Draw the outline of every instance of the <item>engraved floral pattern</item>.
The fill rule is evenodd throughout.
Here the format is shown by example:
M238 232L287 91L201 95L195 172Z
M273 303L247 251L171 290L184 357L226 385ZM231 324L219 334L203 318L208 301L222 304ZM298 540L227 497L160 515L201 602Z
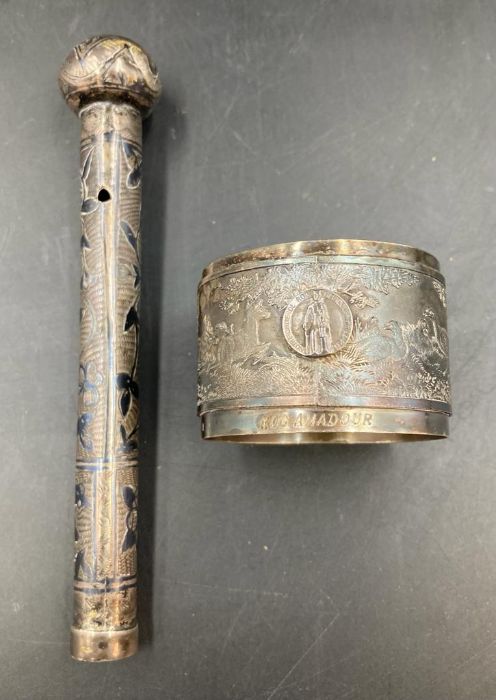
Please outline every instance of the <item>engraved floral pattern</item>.
M81 354L80 358L78 436L75 506L75 624L87 628L134 624L136 615L136 585L137 459L139 420L139 389L137 371L139 346L140 244L141 150L139 144L139 116L133 111L127 122L122 107L95 106L87 109L83 118L83 137L81 149L81 252L82 268L81 291ZM104 181L105 165L112 158L112 177ZM109 197L99 198L98 194L103 188ZM90 125L89 133L85 133L84 118ZM126 135L119 127L123 124L127 125Z

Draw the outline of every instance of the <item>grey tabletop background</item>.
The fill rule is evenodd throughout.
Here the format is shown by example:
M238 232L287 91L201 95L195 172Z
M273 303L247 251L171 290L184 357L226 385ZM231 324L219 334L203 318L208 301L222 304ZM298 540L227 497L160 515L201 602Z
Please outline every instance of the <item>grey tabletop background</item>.
M0 698L84 698L236 700L494 700L496 696L496 459L494 454L496 365L494 243L496 215L496 4L490 0L155 0L1 1L0 6L0 131L1 474ZM449 441L384 447L257 447L203 444L195 412L196 286L202 266L215 257L258 244L321 237L358 237L411 243L437 254L447 278L455 414ZM120 33L140 41L156 59L166 94L146 126L143 237L142 457L140 543L142 649L137 657L110 665L85 665L70 660L67 643L71 612L73 473L79 330L78 121L61 101L56 82L57 69L73 44L96 33Z

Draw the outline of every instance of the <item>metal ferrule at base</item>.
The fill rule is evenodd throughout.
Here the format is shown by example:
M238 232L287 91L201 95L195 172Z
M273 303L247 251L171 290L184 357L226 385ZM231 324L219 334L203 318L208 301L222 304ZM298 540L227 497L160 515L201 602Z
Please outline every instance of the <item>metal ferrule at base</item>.
M98 631L79 629L75 627L71 627L71 655L75 660L93 662L118 660L126 658L136 653L138 649L138 625L128 630Z
M448 436L448 419L451 414L445 283L437 260L428 253L409 246L383 242L341 239L282 244L241 252L213 262L204 271L199 287L199 412L202 422L202 436L207 439L265 444L332 443L385 443L442 438Z

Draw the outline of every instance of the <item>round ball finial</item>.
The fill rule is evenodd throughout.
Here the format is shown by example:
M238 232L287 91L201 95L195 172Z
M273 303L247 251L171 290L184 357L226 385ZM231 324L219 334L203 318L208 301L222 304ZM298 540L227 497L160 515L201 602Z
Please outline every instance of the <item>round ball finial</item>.
M99 36L87 40L76 46L67 57L59 73L59 86L66 101L70 108L77 113L81 107L95 100L125 101L134 104L146 115L157 101L161 91L161 86L157 70L149 55L136 43L129 39L118 36Z

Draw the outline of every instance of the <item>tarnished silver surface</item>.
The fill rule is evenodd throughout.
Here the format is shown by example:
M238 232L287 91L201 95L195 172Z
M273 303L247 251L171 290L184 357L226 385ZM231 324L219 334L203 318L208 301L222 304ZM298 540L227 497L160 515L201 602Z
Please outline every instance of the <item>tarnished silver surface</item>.
M140 340L139 306L141 282L141 229L142 119L160 96L160 81L148 54L135 42L120 36L101 36L91 38L73 48L60 70L59 85L66 101L80 118L81 248L80 372L75 491L74 617L71 632L71 652L74 658L85 661L115 660L135 654L138 644L137 601L137 548L139 389L137 372Z
M277 443L314 442L387 442L447 436L450 396L445 282L434 256L406 245L346 239L283 244L247 251L212 263L205 269L199 288L199 405L203 437L235 441Z

